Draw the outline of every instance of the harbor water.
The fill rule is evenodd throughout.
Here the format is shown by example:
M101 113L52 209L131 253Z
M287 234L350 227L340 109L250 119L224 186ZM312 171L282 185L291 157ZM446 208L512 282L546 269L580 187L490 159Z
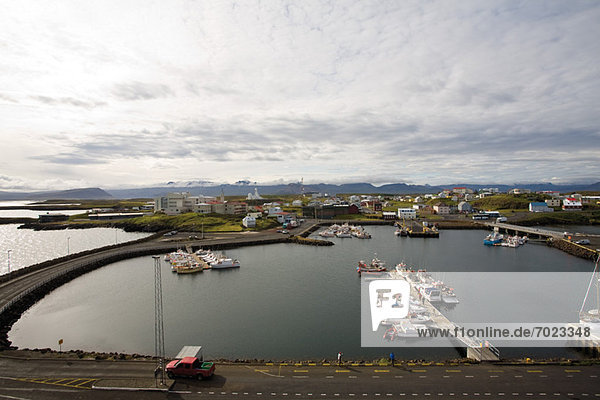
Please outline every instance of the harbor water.
M9 256L10 258L10 269L14 270L59 257L83 251L147 237L149 233L133 232L126 232L120 229L112 228L101 228L36 231L29 229L18 229L18 224L0 225L0 275L8 273Z
M439 239L428 239L396 237L389 226L367 227L374 239L332 238L336 246L326 247L279 244L246 247L227 251L226 255L241 260L241 269L213 271L190 275L178 275L171 272L169 264L161 260L166 350L173 357L183 345L202 345L208 358L303 359L332 359L340 350L347 358L366 359L385 357L390 348L361 348L360 283L355 268L359 260L370 261L374 254L392 266L404 260L409 265L435 272L591 272L594 264L540 244L531 243L519 248L491 247L482 245L486 230L442 230ZM14 345L24 348L57 348L57 340L64 339L63 349L73 349L152 354L154 346L154 287L153 258L142 257L116 263L91 272L68 283L52 292L26 312L8 334ZM461 357L455 348L404 348L394 350L398 358L439 360ZM579 357L577 351L561 348L502 348L502 357ZM503 308L501 297L497 302L488 301L485 306ZM583 300L585 293L572 293L573 298ZM485 291L485 283L476 290ZM454 312L460 314L460 303Z

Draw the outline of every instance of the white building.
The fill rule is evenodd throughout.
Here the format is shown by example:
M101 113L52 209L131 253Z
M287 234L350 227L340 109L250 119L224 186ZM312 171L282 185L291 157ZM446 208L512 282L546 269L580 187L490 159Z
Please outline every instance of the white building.
M552 208L548 207L548 205L544 202L530 202L529 205L529 211L532 212L552 212L555 210Z
M256 227L256 218L255 218L252 216L248 215L242 219L242 223L244 227L248 228L252 228Z
M570 197L563 199L563 202L562 209L565 210L575 211L582 210L582 203L575 198L573 197Z
M257 188L255 186L255 189L254 194L250 193L248 193L247 198L247 200L258 200L263 199L258 192Z
M292 206L297 207L301 207L303 205L302 200L297 199L292 202Z
M398 208L397 214L399 219L416 219L417 215L416 210L412 208Z
M531 191L530 189L514 188L508 191L509 194L519 195L520 194L526 194L531 193Z

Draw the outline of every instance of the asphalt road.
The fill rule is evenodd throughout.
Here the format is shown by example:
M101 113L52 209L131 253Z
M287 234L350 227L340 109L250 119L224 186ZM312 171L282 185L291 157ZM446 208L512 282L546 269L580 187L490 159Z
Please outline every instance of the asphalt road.
M495 365L491 364L471 365L415 365L354 367L350 365L343 366L273 365L218 365L215 377L205 381L177 379L170 392L158 392L100 389L107 382L123 382L122 386L137 379L152 377L154 364L150 362L23 360L0 358L0 399L199 399L203 398L286 399L379 399L383 398L440 399L520 399L524 398L581 399L600 398L600 366L518 365Z

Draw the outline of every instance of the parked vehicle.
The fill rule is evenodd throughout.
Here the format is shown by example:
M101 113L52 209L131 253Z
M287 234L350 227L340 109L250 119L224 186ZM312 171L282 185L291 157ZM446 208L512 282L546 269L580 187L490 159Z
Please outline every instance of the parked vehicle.
M166 367L167 375L170 379L174 379L176 377L185 377L194 378L200 380L209 378L213 376L215 369L214 363L210 362L202 362L196 357L184 357L184 358L171 361Z

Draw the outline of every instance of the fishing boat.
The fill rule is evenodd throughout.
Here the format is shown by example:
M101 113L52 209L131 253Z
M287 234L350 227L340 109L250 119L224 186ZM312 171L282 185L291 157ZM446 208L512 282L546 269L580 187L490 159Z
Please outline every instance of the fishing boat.
M494 231L494 232L486 236L483 241L484 245L495 245L501 243L504 237L504 236L497 231Z
M370 264L367 264L362 260L358 262L357 271L359 275L363 272L382 272L387 271L386 263L383 261L377 258L376 253Z
M211 269L219 269L234 268L238 268L240 267L240 263L236 258L235 260L230 258L220 258L220 259L214 262L210 263Z
M458 304L459 302L458 298L457 297L452 288L446 288L448 289L442 291L442 299L443 303L448 304Z
M189 266L176 268L175 272L178 274L190 274L194 273L203 272L203 268L201 265L197 264L193 264Z

